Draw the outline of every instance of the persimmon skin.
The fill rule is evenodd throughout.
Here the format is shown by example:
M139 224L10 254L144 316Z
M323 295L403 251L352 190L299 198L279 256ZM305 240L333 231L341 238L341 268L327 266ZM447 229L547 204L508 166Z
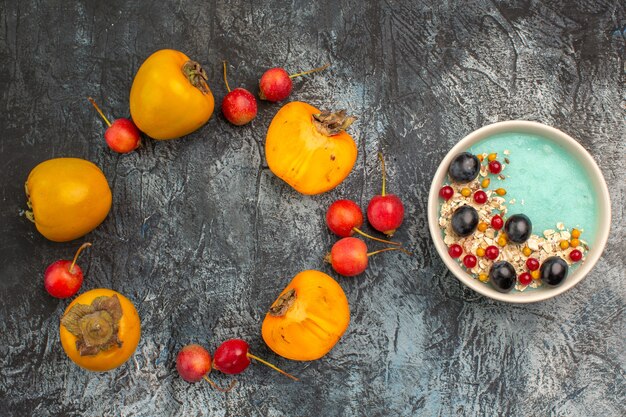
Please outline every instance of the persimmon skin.
M300 361L309 361L321 358L331 350L343 335L349 324L350 316L348 301L340 285L332 278L326 274L315 270L307 270L297 274L281 293L279 297L294 289L296 296L295 301L283 316L272 316L269 312L262 323L262 336L269 348L279 355L288 359Z
M306 103L296 101L288 103L281 108L273 119L269 127L266 139L265 150L268 166L272 172L302 194L309 195L319 194L331 190L341 183L350 173L356 161L357 155L357 147L352 137L344 131L334 135L328 136L318 131L313 122L313 115L321 113L318 109Z
M31 205L36 228L47 239L58 242L64 242L76 239L85 235L101 224L109 213L112 201L112 194L105 176L97 166L89 161L77 158L56 158L42 162L31 171L26 182L25 188Z
M89 355L81 356L76 347L76 343L77 337L71 333L62 325L60 325L60 337L63 348L68 357L79 366L90 371L107 371L118 367L127 361L134 353L140 339L141 331L141 325L139 316L132 302L127 298L121 294L113 290L100 288L91 290L81 294L75 299L70 304L65 311L66 314L74 305L79 304L90 305L96 297L117 295L122 309L122 316L119 322L118 337L122 343L121 347L114 346L95 355Z
M164 49L155 52L143 62L134 78L130 93L130 112L133 121L139 129L154 139L160 140L175 139L191 133L203 126L210 118L214 109L214 98L208 85L204 82L207 92L202 91L191 83L187 76L183 72L183 67L191 58L179 51L168 49Z

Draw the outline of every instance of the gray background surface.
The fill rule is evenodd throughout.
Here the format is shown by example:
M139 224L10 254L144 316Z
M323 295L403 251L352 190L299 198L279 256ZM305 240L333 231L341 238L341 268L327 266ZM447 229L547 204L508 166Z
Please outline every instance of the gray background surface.
M133 1L8 1L0 3L0 234L0 414L4 416L339 416L488 415L625 416L624 224L625 142L624 72L626 9L621 1L336 1ZM426 215L427 191L439 161L460 138L486 124L510 119L536 120L561 129L578 139L593 155L603 171L612 194L613 230L603 257L582 284L556 299L532 305L510 305L492 301L467 290L446 270L429 238ZM229 126L218 110L205 127L180 141L147 142L138 152L120 156L109 151L102 138L104 126L85 98L91 94L110 116L128 116L128 92L136 69L151 52L166 47L180 49L204 65L218 104L225 93L220 71L223 58L230 62L230 84L255 91L258 78L267 67L283 66L291 73L332 62L327 72L295 81L293 99L332 109L346 108L360 120L350 129L360 148L357 163L350 177L334 191L313 198L297 194L268 171L263 154L264 133L279 105L260 103L259 117L246 127ZM66 359L58 338L59 319L68 302L50 298L43 288L43 270L54 260L69 257L81 241L64 244L47 242L19 212L26 206L22 186L31 168L45 159L64 156L84 157L104 169L115 199L108 220L82 240L94 243L81 262L87 273L83 289L110 286L134 300L143 322L143 336L134 358L116 371L100 374L85 372ZM352 323L339 344L324 359L310 363L289 362L271 353L259 335L264 312L293 275L306 268L332 272L321 260L336 239L325 229L324 210L335 198L352 198L363 206L380 188L378 150L387 156L390 191L403 197L407 219L397 235L416 256L391 253L372 259L368 272L354 279L338 278L351 303ZM233 392L223 396L203 383L188 385L174 370L174 357L182 345L195 341L213 350L224 338L245 337L254 352L302 378L297 384L261 366L250 366ZM215 374L216 382L226 385L229 377Z

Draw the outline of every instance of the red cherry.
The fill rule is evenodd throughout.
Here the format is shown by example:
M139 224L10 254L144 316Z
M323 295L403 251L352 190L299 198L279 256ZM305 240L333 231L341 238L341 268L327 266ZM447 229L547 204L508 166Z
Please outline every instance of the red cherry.
M257 104L256 99L248 90L241 88L236 88L231 91L227 80L227 75L226 62L223 62L223 68L224 82L225 82L228 93L222 100L222 112L225 118L231 123L235 125L240 126L248 123L256 117L257 113Z
M330 257L331 264L334 270L341 275L346 276L355 276L364 272L368 265L367 246L362 240L352 237L347 237L341 239L334 244L331 250Z
M291 94L293 84L289 74L282 68L270 68L262 76L259 83L259 96L261 100L266 100L272 102L276 102L284 100Z
M487 195L484 191L480 190L477 190L474 194L473 198L474 200L477 204L483 204L487 202Z
M462 247L460 245L456 244L452 244L449 248L448 251L449 255L453 258L458 258L462 255L463 251Z
M447 201L448 200L454 195L454 191L452 187L446 185L440 189L439 194L440 197Z
M225 96L222 102L222 112L225 118L231 123L238 126L245 125L255 118L257 114L257 105L255 97L247 90L242 88L235 88Z
M216 349L213 360L213 368L227 374L238 374L244 371L251 363L250 359L253 359L298 382L297 378L283 371L275 366L256 356L250 353L248 343L240 339L231 339L224 342Z
M583 255L581 251L577 249L571 251L569 255L570 259L574 262L577 262L581 260Z
M520 284L525 286L530 284L532 281L532 277L530 273L526 272L520 274L518 278Z
M504 222L501 216L497 215L496 215L492 217L491 221L491 225L494 229L499 230L503 227L504 223Z
M494 161L489 162L488 166L489 170L492 174L498 174L502 171L502 167L501 163L496 160L492 160Z
M382 153L378 153L378 157L381 162L382 176L382 190L381 195L377 195L372 198L368 204L367 213L368 220L372 227L390 237L394 234L396 229L402 224L404 216L404 207L400 198L392 194L386 194L386 176L385 165Z
M106 117L93 98L88 97L88 99L105 122L108 127L105 132L104 137L107 144L113 151L120 153L128 153L138 148L141 142L141 136L140 132L134 123L129 119L123 118L115 119L112 124Z
M499 248L493 245L489 245L485 250L485 257L491 260L495 260L499 255Z
M363 223L363 215L361 209L355 202L345 199L334 201L328 208L326 215L326 222L330 230L337 235L341 237L347 237L353 234L355 228L360 228Z
M91 245L91 243L84 243L77 251L73 260L60 260L53 263L46 268L44 275L44 285L46 290L51 296L62 299L70 297L76 294L82 285L83 281L83 273L80 267L76 262L81 251Z
M539 261L535 258L528 258L526 261L526 265L529 270L532 271L539 269L540 265Z
M476 266L477 262L477 258L473 255L471 254L467 254L463 259L463 264L469 269L470 269Z

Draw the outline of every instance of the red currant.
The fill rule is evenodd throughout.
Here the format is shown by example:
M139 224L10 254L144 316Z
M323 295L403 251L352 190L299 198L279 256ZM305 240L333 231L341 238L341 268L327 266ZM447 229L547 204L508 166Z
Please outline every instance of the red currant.
M474 200L477 204L483 204L487 202L487 195L484 191L480 190L477 190L474 194L473 198Z
M497 215L495 215L491 220L491 224L494 229L499 230L503 227L504 223L504 222L501 216Z
M439 194L440 197L447 201L448 200L453 196L454 192L453 188L450 186L445 186L440 189Z
M530 273L526 272L523 273L518 276L519 283L525 286L530 284L532 281L532 277Z
M449 247L448 251L449 255L453 258L459 258L463 252L463 250L461 246L457 244L453 244Z
M485 250L485 257L486 257L491 260L495 260L499 255L499 250L497 246L491 245L492 246L488 246Z
M577 262L581 260L582 258L582 253L580 250L576 249L569 253L569 255L570 259L574 262Z
M492 174L498 174L502 171L502 167L501 163L496 160L492 160L494 161L489 162L488 166L489 170Z
M528 258L526 261L526 265L529 270L532 271L539 269L540 264L538 260L534 258Z
M473 255L469 254L463 258L463 264L469 269L470 269L476 266L477 262L477 258Z

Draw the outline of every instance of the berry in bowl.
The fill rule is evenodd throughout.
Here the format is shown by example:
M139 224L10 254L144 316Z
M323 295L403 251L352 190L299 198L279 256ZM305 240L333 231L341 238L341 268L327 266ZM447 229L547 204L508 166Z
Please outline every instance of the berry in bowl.
M429 228L437 250L447 266L459 280L481 294L503 301L521 303L540 301L556 296L577 284L588 273L599 258L607 241L610 225L610 204L608 190L601 172L591 157L579 143L561 131L539 123L524 121L508 121L485 126L462 139L446 156L437 170L430 189L428 210Z

